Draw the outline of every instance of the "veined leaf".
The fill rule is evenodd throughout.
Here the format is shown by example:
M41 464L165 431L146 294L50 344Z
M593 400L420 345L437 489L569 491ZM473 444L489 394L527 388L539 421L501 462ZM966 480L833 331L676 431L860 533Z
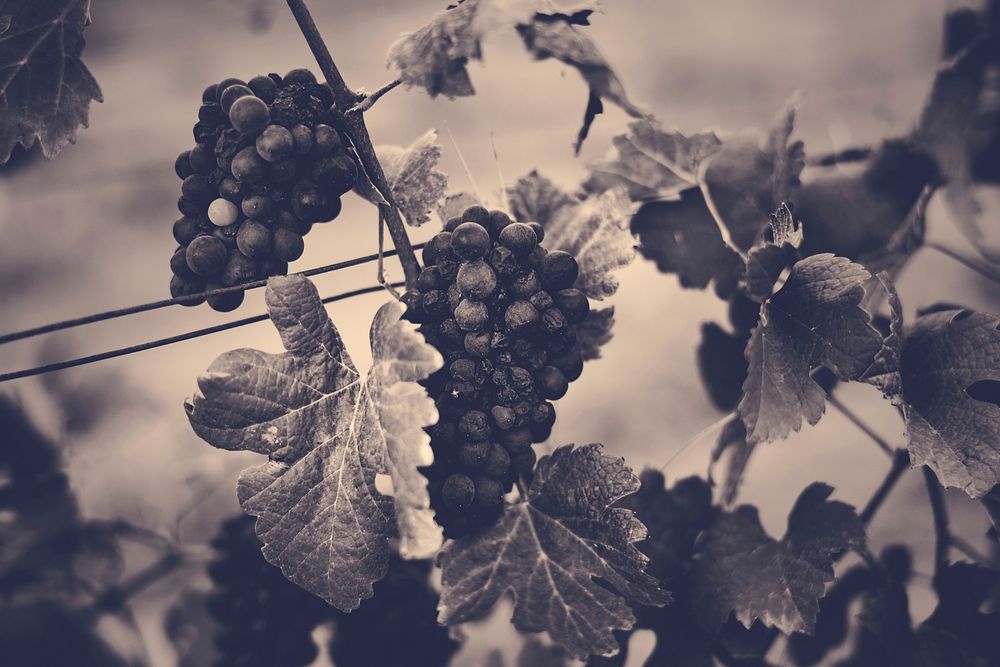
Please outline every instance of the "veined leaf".
M419 226L430 220L429 214L444 194L448 181L447 175L436 168L442 154L441 146L437 142L437 133L433 128L405 148L397 146L381 146L376 149L392 194L392 198L403 214L410 225Z

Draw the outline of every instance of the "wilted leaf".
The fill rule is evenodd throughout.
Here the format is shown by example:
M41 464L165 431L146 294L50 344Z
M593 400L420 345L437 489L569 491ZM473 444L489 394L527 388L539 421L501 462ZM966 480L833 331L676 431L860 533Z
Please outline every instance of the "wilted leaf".
M783 438L800 428L803 416L811 424L818 422L825 408L825 393L810 375L812 370L824 365L844 380L857 379L868 369L881 346L882 338L869 323L869 315L858 306L865 294L863 284L871 277L862 267L846 259L827 254L806 257L795 264L782 288L762 305L760 323L753 332L745 352L749 368L738 410L747 428L749 444Z
M634 545L647 531L630 510L610 507L616 500L639 489L639 482L621 460L603 455L601 445L565 446L540 460L524 501L508 506L498 523L483 532L446 544L439 557L443 575L439 621L450 625L485 617L499 597L511 589L514 594L514 625L520 630L532 632L545 631L572 656L613 655L620 649L611 631L632 628L636 619L622 595L641 604L664 604L670 596L658 588L655 580L642 570L649 561Z
M582 357L585 361L600 358L600 348L611 340L613 336L611 332L614 324L614 305L596 310L592 309L585 320L577 328L577 343L580 349Z
M799 175L804 166L804 151L801 142L788 143L793 127L795 115L795 104L789 104L778 116L768 134L761 139L735 139L724 142L720 148L702 161L698 176L698 181L713 218L728 234L727 243L744 252L751 248L766 225L770 215L782 203L789 199L791 190L797 186Z
M749 250L747 257L746 267L743 277L748 295L755 300L763 301L771 295L774 287L783 271L797 259L797 250L802 243L803 235L800 224L796 223L788 206L783 203L769 217L769 224L764 237Z
M616 136L613 140L614 148L608 156L590 165L591 173L583 187L589 192L600 192L618 186L625 187L633 201L646 201L677 198L682 191L697 186L697 172L702 161L720 148L722 144L714 133L700 133L689 137L677 132L664 131L657 120L650 118L630 122L628 133Z
M0 164L6 163L17 143L29 150L38 139L46 157L53 158L66 144L75 142L77 129L80 125L87 126L90 100L103 101L100 87L81 59L85 43L82 32L89 23L89 0L11 0L0 8L8 24L0 39Z
M591 299L602 300L616 293L619 282L611 273L633 262L635 254L633 237L629 231L629 222L631 214L631 203L623 189L617 188L583 200L577 206L561 206L545 227L544 246L550 250L563 250L574 255L580 267L580 275L575 285Z
M583 123L575 144L575 153L579 152L595 116L603 110L602 100L611 101L633 117L641 117L645 114L629 100L617 75L591 39L581 31L563 14L537 13L529 22L518 24L518 30L528 50L539 60L553 58L577 69L588 85L590 90Z
M510 212L516 220L524 222L537 222L546 227L550 225L553 219L563 207L578 205L579 200L559 189L552 181L533 170L528 174L518 180L514 187L507 189L508 201Z
M878 356L874 367L866 373L866 379L879 387L901 407L906 424L907 445L913 466L930 465L943 485L961 488L974 498L981 497L1000 481L1000 319L992 315L966 310L942 310L922 315L901 337L902 323L897 299L893 308L893 331Z
M300 276L271 278L266 296L270 316L288 351L277 355L244 348L222 355L199 380L200 393L185 405L195 433L216 447L268 454L271 461L243 472L237 489L244 511L258 517L256 528L266 559L281 568L285 576L342 610L350 610L372 594L372 584L385 574L390 555L389 538L399 533L402 552L409 557L425 557L434 552L442 537L431 516L423 476L415 469L432 461L428 439L422 429L436 421L436 410L418 382L442 365L441 357L408 324L399 320L404 306L393 301L378 310L371 331L373 364L366 379L355 368L312 283ZM391 476L393 499L375 489L378 474Z
M749 628L756 619L785 633L812 632L825 582L833 579L830 557L849 548L861 548L865 542L863 526L851 507L840 502L827 500L833 488L821 483L815 483L803 490L791 512L785 537L779 542L768 536L760 523L756 508L744 505L731 512L721 513L701 537L692 571L695 613L703 627L710 632L718 630L732 611L743 625Z
M376 149L392 194L393 201L399 208L409 224L418 227L430 219L428 214L444 195L448 180L447 175L436 168L443 152L437 141L437 133L433 128L405 148L394 146L384 146Z

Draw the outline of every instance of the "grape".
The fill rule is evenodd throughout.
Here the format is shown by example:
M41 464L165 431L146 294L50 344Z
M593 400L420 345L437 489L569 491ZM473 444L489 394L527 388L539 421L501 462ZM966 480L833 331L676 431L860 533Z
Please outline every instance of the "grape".
M221 97L222 93L229 87L233 85L245 85L245 82L243 80L236 78L227 78L220 82L216 87L217 95Z
M179 212L186 216L195 217L204 212L204 208L203 205L185 196L181 196L178 200L177 204Z
M309 69L301 68L289 70L283 78L283 84L286 86L294 84L314 84L318 82L315 77Z
M208 177L202 174L193 174L184 179L181 190L183 196L198 204L206 204L213 199L215 189L210 185Z
M500 482L492 477L482 475L476 477L474 483L475 503L486 508L496 507L502 502L503 488Z
M248 86L241 84L235 84L228 87L222 91L219 97L219 105L224 112L228 114L231 110L232 106L239 98L247 96L254 96L253 92Z
M572 255L563 251L554 251L547 254L542 263L542 271L543 283L548 290L557 290L572 287L578 278L579 272L578 264Z
M283 161L269 164L269 168L268 174L271 180L276 183L281 184L287 183L295 179L297 168L297 162L293 159L289 159Z
M544 228L540 223L536 222L527 223L532 229L535 233L537 243L542 243L545 236L545 232Z
M175 172L180 179L184 179L193 174L194 170L190 161L190 151L184 151L178 155L175 161Z
M176 298L186 296L203 292L205 288L205 283L197 279L186 279L174 274L170 281L170 293L172 298ZM183 301L181 305L190 306L197 306L204 302L206 298L202 297L201 298Z
M236 179L229 176L225 176L220 183L218 189L219 196L229 201L236 202L240 200L242 196L242 191L240 183Z
M307 126L302 123L291 128L294 144L294 150L297 155L306 155L312 150L314 143L314 138L313 131Z
M236 239L237 247L241 253L252 259L263 258L272 251L272 235L270 230L261 223L251 220L246 220L240 226Z
M186 260L190 270L198 276L211 277L220 273L224 267L228 254L225 245L217 238L210 236L199 236L188 245L186 251Z
M471 299L481 300L487 298L495 291L497 284L496 276L491 267L481 259L470 262L464 263L457 274L457 285L462 296Z
M255 96L247 96L236 99L229 110L229 117L233 127L241 133L247 135L255 135L261 132L270 122L270 114L266 103Z
M572 288L557 291L556 296L559 307L568 320L573 323L579 323L585 320L590 311L589 299L579 290Z
M525 273L517 276L509 283L509 292L512 296L524 299L530 299L534 295L540 291L541 284L537 274L532 268ZM532 302L532 304L537 310L539 306Z
M234 203L225 199L220 198L213 201L208 208L208 217L211 223L219 227L226 227L233 224L239 218L239 210Z
M208 296L206 299L210 307L219 312L229 312L239 307L243 303L245 292L241 290L227 293ZM219 289L220 285L209 284L207 289Z
M459 460L462 465L469 469L473 470L482 468L487 461L491 451L491 444L485 441L466 443L461 446L459 450Z
M302 254L304 250L304 241L302 236L291 230L283 227L278 227L273 231L274 256L284 262L289 262L297 260Z
M240 181L248 183L258 183L264 180L266 174L267 164L259 155L254 147L246 147L237 152L232 161L231 170L234 177Z
M491 236L495 239L499 239L500 235L505 228L513 222L507 214L498 210L489 212L489 224L486 228L490 230Z
M269 76L260 75L251 79L248 83L249 88L253 91L254 94L265 102L269 104L274 101L275 96L277 92L278 86L277 82Z
M257 278L258 268L255 262L238 251L230 253L228 260L222 274L221 281L224 286L231 286L251 282Z
M552 400L558 399L565 395L568 388L568 383L566 378L560 370L552 366L542 368L538 375L539 386L545 398Z
M482 468L483 472L494 477L503 477L508 471L511 461L510 453L500 444L494 443L489 446L489 454Z
M205 88L202 94L201 98L203 103L212 103L217 102L218 98L218 89L217 84L211 84Z
M178 244L183 246L189 244L197 235L201 229L201 224L197 218L185 216L174 222L173 229L173 235Z
M444 481L442 492L442 496L445 503L449 506L455 508L461 508L466 507L472 503L475 494L476 488L472 479L466 475L460 474L453 474Z
M335 129L328 125L324 124L317 124L313 130L314 142L314 150L319 155L328 155L338 151L342 148L342 141L340 136Z
M346 155L337 155L339 156L322 158L315 163L312 172L313 179L316 183L338 195L344 194L354 187L357 176L357 169L353 161Z
M292 133L283 126L273 124L266 127L256 139L256 149L259 155L268 162L281 162L288 159L293 154L295 147Z
M501 244L509 249L514 253L525 254L529 253L538 243L535 231L528 225L524 223L512 223L505 226L499 235L499 240Z
M461 329L468 331L474 331L483 327L488 320L489 316L487 306L480 302L464 299L454 310L455 319Z
M272 219L274 210L274 204L270 198L260 195L252 195L242 199L241 210L246 217L256 221L268 221Z
M507 308L504 315L504 321L508 329L514 332L523 330L531 326L536 323L539 317L538 312L530 302L521 300L512 303Z
M208 174L215 166L215 158L208 146L198 143L189 153L189 160L191 167L195 173Z
M490 248L491 244L489 234L485 228L474 222L466 222L457 226L452 233L451 240L451 246L460 257L467 260L472 260L484 257Z
M325 202L318 187L312 181L302 180L296 183L292 191L292 211L299 219L305 222L316 222L321 221Z

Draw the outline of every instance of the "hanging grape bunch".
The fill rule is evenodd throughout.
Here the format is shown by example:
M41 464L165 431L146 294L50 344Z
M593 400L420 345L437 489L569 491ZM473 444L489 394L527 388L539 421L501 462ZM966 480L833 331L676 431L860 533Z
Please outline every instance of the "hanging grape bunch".
M354 187L358 168L347 152L333 123L333 93L306 69L295 69L282 78L276 74L255 77L247 83L232 78L205 89L194 132L196 146L178 156L175 166L177 176L183 180L178 207L183 216L174 223L173 234L179 245L171 259L171 294L175 297L241 284L288 272L288 263L299 258L304 250L303 238L314 224L334 220L341 211L340 197ZM231 311L243 303L243 291L208 297L209 306L218 311Z
M448 222L423 250L424 265L417 283L418 289L405 295L409 319L420 324L419 330L442 354L446 365L424 383L439 410L439 422L430 431L436 462L425 470L438 519L448 537L456 537L493 522L502 510L502 495L510 490L518 475L530 475L536 458L531 445L547 439L556 418L552 401L565 395L569 383L580 376L583 362L575 331L590 311L587 296L573 287L579 273L575 257L563 251L549 252L539 244L545 236L541 224L513 222L507 214L476 206Z

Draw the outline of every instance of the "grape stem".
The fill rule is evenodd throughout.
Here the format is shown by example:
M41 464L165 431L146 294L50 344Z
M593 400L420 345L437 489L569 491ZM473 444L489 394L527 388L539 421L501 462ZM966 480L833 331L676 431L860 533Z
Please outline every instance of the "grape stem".
M415 288L420 266L408 237L402 218L397 207L392 201L391 190L376 154L366 127L363 113L345 113L343 116L345 127L356 149L362 165L372 184L388 201L389 205L380 205L387 226L403 267L407 289ZM337 108L347 110L364 101L365 97L349 88L334 61L306 5L304 0L285 0L333 93Z
M379 99L386 94L402 84L402 80L398 78L370 93L365 94L363 98L353 106L348 109L348 114L358 113L362 113L372 108Z

